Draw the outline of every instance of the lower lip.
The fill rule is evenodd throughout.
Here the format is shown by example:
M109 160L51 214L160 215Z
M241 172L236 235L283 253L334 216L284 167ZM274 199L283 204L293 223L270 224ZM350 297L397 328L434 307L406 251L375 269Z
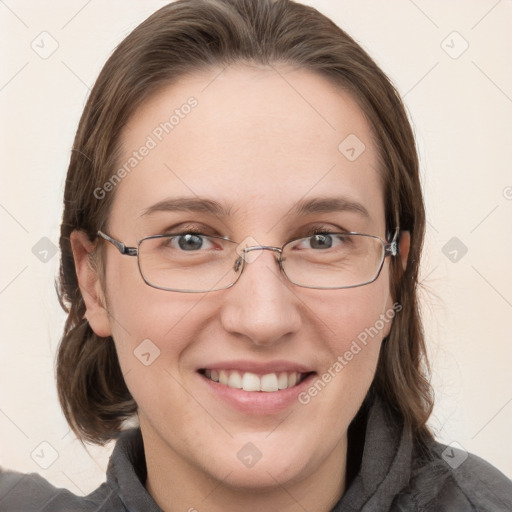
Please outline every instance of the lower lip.
M232 388L228 386L212 380L198 372L199 377L208 387L211 393L218 398L232 407L246 414L258 415L273 414L283 410L298 402L298 395L306 389L317 374L311 373L298 384L293 387L273 392L266 392L262 391L256 392L245 391L241 389Z

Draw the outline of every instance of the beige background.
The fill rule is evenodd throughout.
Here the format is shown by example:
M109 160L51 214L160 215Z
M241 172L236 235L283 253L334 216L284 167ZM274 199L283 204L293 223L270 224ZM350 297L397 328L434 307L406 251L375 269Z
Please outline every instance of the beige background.
M512 262L512 70L510 64L512 2L507 0L367 1L309 0L309 4L324 12L360 42L386 71L404 97L414 125L420 150L429 224L422 275L426 330L433 366L437 403L430 422L442 442L457 442L467 450L487 459L511 478L512 382L511 374ZM26 472L39 472L55 485L65 487L80 495L92 491L102 480L112 446L83 448L70 432L58 405L53 373L54 359L64 320L53 286L58 267L58 254L48 253L46 263L36 257L44 236L57 246L63 184L74 133L90 87L113 48L131 29L166 2L154 0L74 1L7 0L0 2L1 66L0 74L1 158L0 218L2 238L0 276L1 351L0 364L0 465ZM452 244L443 249L454 236L469 249L467 253L455 263ZM44 59L31 47L32 40L40 53L59 43L56 52ZM44 452L47 469L40 467L30 455Z

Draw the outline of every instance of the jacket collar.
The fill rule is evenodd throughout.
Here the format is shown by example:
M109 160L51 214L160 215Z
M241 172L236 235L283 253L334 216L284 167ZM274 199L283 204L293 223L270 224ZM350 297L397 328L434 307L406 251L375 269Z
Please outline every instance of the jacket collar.
M343 496L333 509L333 512L364 512L389 510L396 495L408 484L411 473L411 462L413 446L412 434L409 430L403 427L403 423L397 420L379 396L375 395L369 405L365 402L349 427L348 436L349 448L357 439L357 432L366 427L363 447L361 447L359 472L348 485Z
M147 470L144 452L143 440L140 428L131 428L121 433L117 441L110 459L107 470L107 484L112 488L128 511L163 512L145 488L145 484L147 476Z

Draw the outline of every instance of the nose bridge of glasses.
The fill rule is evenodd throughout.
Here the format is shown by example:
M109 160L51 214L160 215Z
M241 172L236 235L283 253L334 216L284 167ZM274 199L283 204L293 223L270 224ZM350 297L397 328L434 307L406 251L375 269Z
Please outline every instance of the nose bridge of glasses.
M259 254L248 254L254 251L261 250L276 251L279 255L276 261L280 262L282 252L282 248L271 246L265 246L258 245L254 246L251 246L243 248L240 255L247 263L251 263L255 261L259 256Z
M255 261L258 257L258 255L249 255L248 253L258 250L265 250L274 251L279 253L279 257L277 260L280 264L281 262L280 256L282 252L282 248L271 246L265 246L257 245L255 246L251 246L239 249L236 250L239 255L239 257L235 263L234 271L235 269L236 273L240 267L242 260L246 263L251 263Z
M280 255L282 252L282 248L271 246L248 246L250 247L243 248L242 251L244 254L255 250L266 250L275 251L279 253Z

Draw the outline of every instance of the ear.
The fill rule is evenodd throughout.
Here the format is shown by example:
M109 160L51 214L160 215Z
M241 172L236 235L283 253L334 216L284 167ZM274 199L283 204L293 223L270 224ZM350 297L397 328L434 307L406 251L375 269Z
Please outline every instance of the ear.
M92 254L95 248L95 243L91 242L86 233L82 231L74 230L70 236L70 241L74 259L78 282L86 307L85 317L88 321L93 331L100 337L106 337L112 334L108 313L106 307L106 303L99 276L97 271L92 263Z
M407 263L410 247L410 231L403 231L400 233L399 246L399 253L402 263L403 269L406 270Z

